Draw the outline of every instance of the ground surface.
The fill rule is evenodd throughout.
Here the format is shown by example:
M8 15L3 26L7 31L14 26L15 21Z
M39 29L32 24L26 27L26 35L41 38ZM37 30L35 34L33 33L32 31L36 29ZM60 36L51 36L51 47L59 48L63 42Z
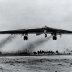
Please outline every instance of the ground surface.
M0 57L0 72L72 72L72 56L12 56L10 57Z

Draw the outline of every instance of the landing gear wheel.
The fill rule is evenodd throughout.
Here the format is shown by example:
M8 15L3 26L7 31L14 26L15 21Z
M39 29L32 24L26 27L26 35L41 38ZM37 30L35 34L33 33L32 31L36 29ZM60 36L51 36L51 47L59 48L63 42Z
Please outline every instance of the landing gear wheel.
M47 34L45 34L45 39L47 36Z
M24 40L28 40L28 37L26 36L24 36Z
M57 40L57 37L55 36L53 36L53 40Z

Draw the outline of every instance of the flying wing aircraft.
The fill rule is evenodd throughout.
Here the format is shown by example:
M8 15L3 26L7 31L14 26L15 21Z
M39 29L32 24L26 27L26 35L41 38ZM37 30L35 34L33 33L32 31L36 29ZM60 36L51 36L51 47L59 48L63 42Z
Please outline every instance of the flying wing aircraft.
M53 40L57 40L57 35L61 35L60 36L63 34L72 34L72 31L65 30L61 29L57 29L45 26L46 27L32 29L22 29L16 30L4 31L0 31L0 34L12 34L10 35L15 34L21 34L25 37L22 39L27 40L28 40L28 34L34 34L39 35L44 34L46 38L47 36L47 34L51 34L53 38Z

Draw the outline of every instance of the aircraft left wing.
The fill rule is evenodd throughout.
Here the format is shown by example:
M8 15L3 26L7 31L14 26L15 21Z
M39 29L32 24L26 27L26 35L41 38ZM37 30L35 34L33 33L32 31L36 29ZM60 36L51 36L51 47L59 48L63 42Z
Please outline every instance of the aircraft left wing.
M16 30L4 31L0 31L0 34L34 34L39 33L43 33L43 29L42 28L38 28L36 29L22 29Z
M37 28L35 29L24 29L14 30L4 31L0 31L0 34L12 34L10 35L15 34L22 34L24 36L24 40L28 40L28 34L34 34L39 35L45 32L42 31L45 31L41 28Z

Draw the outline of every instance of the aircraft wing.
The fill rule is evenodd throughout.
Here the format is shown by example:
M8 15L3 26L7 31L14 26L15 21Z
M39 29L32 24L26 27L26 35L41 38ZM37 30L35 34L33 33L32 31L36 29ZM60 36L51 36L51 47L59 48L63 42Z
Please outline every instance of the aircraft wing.
M0 34L42 34L45 33L43 34L48 33L46 34L50 33L49 34L53 33L60 34L72 34L72 31L65 30L52 28L48 27L45 27L43 28L30 29L22 29L14 30L4 31L0 31Z
M57 35L60 35L60 38L62 34L72 34L72 31L60 29L57 29L48 27L44 30L46 30L45 33L46 31L45 36L46 38L47 36L46 32L47 33L49 33L53 36L53 40L57 40Z
M14 30L4 31L0 31L0 34L34 34L41 33L39 34L43 33L43 29L42 28L39 28L35 29L24 29Z
M62 34L72 34L72 31L60 29L51 28L47 28L47 33L51 33Z
M24 40L28 40L28 34L37 34L35 35L45 34L45 37L47 37L47 34L51 34L53 36L53 40L57 40L57 35L68 34L72 34L72 31L60 29L51 28L46 26L42 28L30 29L24 29L14 30L4 31L0 31L0 34L23 34L24 36Z

